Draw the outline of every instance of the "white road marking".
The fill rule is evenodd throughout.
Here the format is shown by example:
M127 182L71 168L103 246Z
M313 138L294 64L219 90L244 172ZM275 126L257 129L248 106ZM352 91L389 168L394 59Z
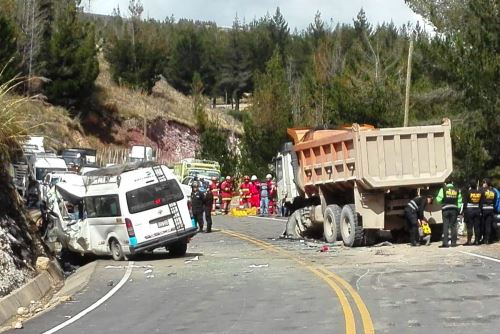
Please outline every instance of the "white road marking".
M495 258L482 255L468 252L462 251L459 252L465 254L472 256L484 259L493 261L499 263L500 263L500 259L497 259Z
M269 217L252 216L246 216L249 218L253 218L265 220L273 220L282 222L286 222L287 220L288 219Z
M118 284L114 287L105 295L93 304L76 315L70 319L51 329L42 334L51 334L55 333L73 323L80 319L89 313L97 308L110 298L126 283L130 276L132 272L133 266L133 260L128 263L127 269L124 275Z

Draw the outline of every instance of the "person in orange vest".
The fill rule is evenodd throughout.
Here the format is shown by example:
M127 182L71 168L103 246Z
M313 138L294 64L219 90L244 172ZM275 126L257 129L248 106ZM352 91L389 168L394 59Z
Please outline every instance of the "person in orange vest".
M250 208L251 192L250 186L251 187L250 181L250 177L248 176L244 176L244 182L240 185L239 190L240 188L240 206L244 208Z
M229 213L229 209L230 203L232 199L233 187L233 185L231 181L231 176L227 176L225 180L225 181L222 182L221 187L222 207L222 209L223 213L227 215Z
M213 197L213 201L212 205L211 214L213 215L217 214L217 210L216 206L217 202L219 199L219 186L218 179L217 177L213 177L209 186L209 191L212 193Z
M255 174L251 178L251 182L250 189L251 197L250 201L251 207L259 208L260 206L260 183Z

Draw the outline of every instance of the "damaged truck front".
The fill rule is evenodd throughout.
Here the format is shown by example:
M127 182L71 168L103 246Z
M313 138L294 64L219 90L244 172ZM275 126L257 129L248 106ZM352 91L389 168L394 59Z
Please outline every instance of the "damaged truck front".
M53 250L58 245L67 250L83 254L110 255L116 260L124 260L130 255L165 247L173 256L181 256L186 253L188 241L197 233L197 228L192 225L186 198L181 189L179 183L173 174L167 167L150 163L141 163L109 167L90 172L81 177L81 182L58 183L47 194L47 217L44 229L46 242Z
M278 185L295 187L299 195L292 200L288 197L281 198L282 202L288 201L293 213L289 218L285 233L294 237L302 237L307 235L322 236L330 243L340 239L348 247L371 243L379 230L388 230L400 236L405 228L403 211L408 202L418 194L434 194L452 172L451 122L446 119L441 125L398 128L376 129L370 126L362 126L355 124L351 127L333 130L289 129L289 134L293 140L293 147L288 146L277 158L278 175L282 178L288 177L292 180L278 180ZM439 205L432 205L426 214L430 223L435 224L433 232L440 234L441 218ZM279 190L279 194L290 194L290 189ZM285 171L291 166L293 173Z

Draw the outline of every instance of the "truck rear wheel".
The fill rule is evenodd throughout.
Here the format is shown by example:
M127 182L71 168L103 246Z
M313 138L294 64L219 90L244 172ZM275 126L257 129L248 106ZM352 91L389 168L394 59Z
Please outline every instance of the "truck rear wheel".
M340 239L341 237L340 229L341 215L342 209L337 205L328 205L324 213L324 221L323 225L324 233L324 237L327 242L332 243Z
M286 229L286 235L295 238L301 238L304 236L305 232L305 228L302 222L302 215L300 211L301 210L296 210L289 218L287 222Z
M363 242L363 227L359 224L358 220L358 216L355 210L355 204L347 204L342 209L341 216L340 221L341 219L340 227L342 239L345 246L350 247L360 246Z

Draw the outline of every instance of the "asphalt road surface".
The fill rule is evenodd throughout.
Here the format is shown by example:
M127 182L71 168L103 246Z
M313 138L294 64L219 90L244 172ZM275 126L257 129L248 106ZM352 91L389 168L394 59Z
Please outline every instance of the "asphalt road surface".
M164 252L160 251L121 263L105 259L100 260L88 286L71 300L24 324L24 329L12 331L12 333L229 333L435 333L496 333L500 325L500 261L488 258L500 253L499 245L479 247L460 247L449 249L438 249L436 244L429 247L412 248L406 245L394 245L348 249L338 245L327 245L311 241L284 240L278 238L284 228L284 221L253 218L215 217L216 233L200 234L193 239L184 258L171 258ZM95 303L113 289L115 293L96 308ZM71 319L75 321L56 331L52 329ZM78 318L74 317L85 310L86 314Z

